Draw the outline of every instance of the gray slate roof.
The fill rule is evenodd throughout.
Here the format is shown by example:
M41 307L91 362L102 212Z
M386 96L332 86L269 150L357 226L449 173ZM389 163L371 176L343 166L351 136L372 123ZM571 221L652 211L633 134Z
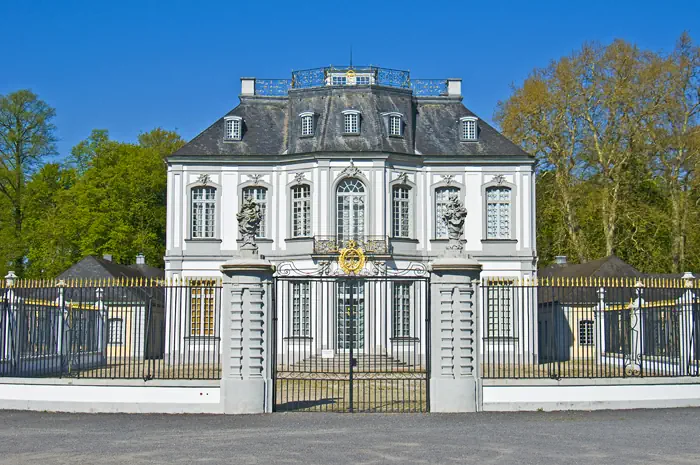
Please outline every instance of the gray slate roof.
M146 265L123 265L119 264L93 256L87 256L59 275L57 279L101 279L124 278L164 278L164 270Z
M377 86L354 86L350 87L326 87L293 90L285 97L241 96L239 105L224 116L241 116L244 120L242 141L224 142L224 117L221 118L172 155L192 155L196 156L217 155L272 155L323 152L385 152L424 155L449 156L469 155L510 156L527 156L529 155L480 118L478 142L461 142L459 136L459 117L476 116L463 105L460 97L414 97L411 91ZM361 134L357 136L343 135L342 110L353 109L361 111ZM404 138L389 137L383 113L398 112L404 116ZM313 111L316 116L314 137L301 137L299 113Z

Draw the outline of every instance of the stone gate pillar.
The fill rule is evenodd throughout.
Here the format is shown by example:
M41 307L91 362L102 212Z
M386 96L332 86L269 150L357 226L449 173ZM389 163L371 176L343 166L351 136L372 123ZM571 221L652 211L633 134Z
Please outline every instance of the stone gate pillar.
M254 245L246 244L241 249L241 257L232 260L221 266L223 277L222 304L221 351L222 368L221 391L224 413L231 414L256 413L271 412L272 387L271 383L272 363L271 345L272 279L274 267L269 261L260 258Z
M478 338L479 312L478 282L480 278L481 266L478 262L459 253L455 253L435 260L431 266L431 353L430 412L475 412L477 408L477 381L479 362Z

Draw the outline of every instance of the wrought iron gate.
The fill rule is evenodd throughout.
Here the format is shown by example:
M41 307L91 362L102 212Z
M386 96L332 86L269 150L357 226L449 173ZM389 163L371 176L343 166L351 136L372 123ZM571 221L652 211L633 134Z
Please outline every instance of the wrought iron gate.
M429 274L422 264L389 274L370 276L345 276L311 275L293 271L293 266L279 265L274 288L273 344L272 351L276 358L273 366L274 394L273 403L275 411L303 410L308 411L364 412L426 412L429 404Z

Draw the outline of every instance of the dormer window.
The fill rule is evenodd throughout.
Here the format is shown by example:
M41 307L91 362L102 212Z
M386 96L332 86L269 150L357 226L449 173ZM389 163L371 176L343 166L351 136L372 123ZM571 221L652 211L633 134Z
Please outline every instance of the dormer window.
M402 125L401 116L397 115L390 115L389 120L390 136L402 136Z
M301 136L305 137L309 137L314 135L314 116L313 112L304 112L299 115L301 120Z
M404 126L403 115L397 112L388 112L386 113L382 113L383 123L384 121L385 128L390 137L403 137L404 130Z
M478 128L477 124L478 118L470 116L471 117L464 117L460 119L460 139L463 141L476 141L478 137Z
M344 122L344 134L360 134L360 112L355 110L343 110Z
M225 140L234 141L241 140L242 128L242 118L235 116L228 116L224 118L225 120L225 133L224 138Z

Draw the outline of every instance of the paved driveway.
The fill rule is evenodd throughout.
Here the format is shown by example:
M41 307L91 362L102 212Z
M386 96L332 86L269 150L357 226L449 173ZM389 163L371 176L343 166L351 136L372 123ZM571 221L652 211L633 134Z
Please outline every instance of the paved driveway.
M674 409L668 410L456 415L421 415L279 414L260 416L111 415L63 414L0 411L0 464L167 463L179 464L220 463L305 463L496 463L539 464L543 463L590 464L674 463L700 464L700 409Z

